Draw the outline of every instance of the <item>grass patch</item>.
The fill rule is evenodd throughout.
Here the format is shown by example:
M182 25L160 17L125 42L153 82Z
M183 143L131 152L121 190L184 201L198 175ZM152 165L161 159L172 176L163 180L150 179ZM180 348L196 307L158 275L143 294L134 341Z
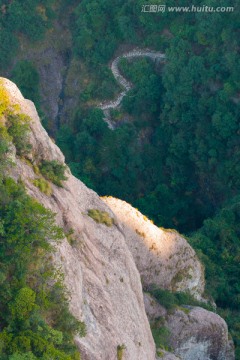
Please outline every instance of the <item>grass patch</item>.
M167 351L171 351L170 347L169 346L169 342L170 332L168 328L162 324L162 323L161 319L160 321L156 321L153 323L151 325L152 334L154 339L157 350L159 351L159 349L163 349Z
M52 189L51 185L48 181L43 178L39 178L34 180L33 181L34 186L38 187L40 191L48 196L51 196L52 194Z
M111 227L114 223L114 219L110 217L110 216L107 212L96 209L91 209L89 210L88 211L88 216L92 218L95 222L99 223L104 224L109 227Z
M74 230L72 229L70 229L68 233L65 234L66 237L68 242L72 247L76 246L77 242L77 239L73 236L74 234Z
M157 302L168 310L172 310L177 307L181 307L181 305L183 305L198 306L210 311L214 311L214 308L209 304L196 300L190 293L184 292L179 292L173 293L168 290L156 288L153 288L149 290L149 292L157 301Z
M124 351L126 348L126 347L123 343L122 345L118 345L117 348L117 360L122 360L123 358Z
M163 358L164 354L165 353L161 350L157 350L157 356L161 358Z
M62 164L55 160L49 161L45 160L39 165L39 169L41 173L46 179L50 181L56 185L60 187L62 187L62 181L68 180L67 179L67 177L65 175L66 166L63 164Z
M36 175L40 176L41 174L41 173L38 166L37 165L33 165L33 170Z

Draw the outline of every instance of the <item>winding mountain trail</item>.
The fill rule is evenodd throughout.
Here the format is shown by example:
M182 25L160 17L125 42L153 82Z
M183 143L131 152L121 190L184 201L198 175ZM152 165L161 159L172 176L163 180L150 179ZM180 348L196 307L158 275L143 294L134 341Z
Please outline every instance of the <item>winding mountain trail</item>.
M134 50L124 53L117 57L113 60L110 67L113 74L116 80L123 88L123 90L118 96L115 100L110 101L106 101L100 104L98 107L103 110L104 114L104 119L108 124L110 129L114 129L114 125L111 121L110 109L115 109L119 107L124 97L132 88L133 84L129 82L126 78L124 78L120 71L118 66L121 59L124 58L128 59L132 58L143 57L147 57L155 61L163 61L165 58L165 54L159 52L146 49L134 49Z

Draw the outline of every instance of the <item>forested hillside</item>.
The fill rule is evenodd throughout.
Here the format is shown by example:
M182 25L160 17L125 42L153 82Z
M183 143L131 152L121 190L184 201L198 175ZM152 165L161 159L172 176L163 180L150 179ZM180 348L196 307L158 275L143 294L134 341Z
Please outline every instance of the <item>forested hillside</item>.
M147 47L166 52L166 65L156 67L149 59L143 59L129 62L124 60L121 67L123 73L135 86L124 99L120 111L112 116L119 122L128 114L130 121L121 125L113 132L102 121L101 111L89 109L88 100L110 96L107 86L111 84L107 76L97 86L90 82L82 97L80 107L73 120L71 130L64 127L58 132L58 141L65 151L75 173L102 194L111 194L129 201L146 213L159 225L177 228L190 235L190 240L196 249L200 249L206 268L209 292L221 308L232 329L235 341L239 343L239 272L238 268L240 247L239 218L239 193L240 159L239 87L240 83L239 40L239 13L235 1L235 12L231 14L144 14L140 12L140 4L125 3L120 7L116 4L89 2L83 1L75 11L74 43L76 54L83 58L89 68L98 75L113 56L115 50L123 43L133 44L142 48ZM200 227L205 219L214 217L205 221L203 228L193 235L189 234ZM211 5L231 5L223 3L211 1Z
M239 48L240 28L239 5L237 0L209 0L207 4L213 6L234 6L233 13L141 13L142 6L150 1L107 1L82 0L80 4L76 1L56 3L47 1L13 1L9 4L2 0L1 4L1 59L1 68L7 67L12 59L12 78L21 88L25 96L29 96L41 107L38 88L39 76L38 69L27 61L14 64L14 58L22 39L27 37L31 41L40 41L64 12L71 31L71 57L81 62L81 80L81 90L77 97L77 104L71 116L62 121L55 136L74 174L101 195L112 195L128 201L145 213L160 226L175 228L186 234L193 246L197 249L206 267L207 281L207 290L219 306L219 310L228 322L236 345L240 346L239 316L240 304L239 264L240 254L239 212L240 170L240 91L240 67ZM111 114L117 128L112 132L103 120L103 112L96 106L103 100L112 99L121 91L108 66L112 59L126 50L137 47L161 51L166 54L165 64L156 64L149 59L121 60L121 72L135 85L124 99L120 108ZM171 0L166 5L186 6L188 2ZM236 359L240 359L240 351L238 346ZM197 6L206 5L205 1L200 1ZM47 126L51 129L51 118ZM161 5L161 0L153 2Z

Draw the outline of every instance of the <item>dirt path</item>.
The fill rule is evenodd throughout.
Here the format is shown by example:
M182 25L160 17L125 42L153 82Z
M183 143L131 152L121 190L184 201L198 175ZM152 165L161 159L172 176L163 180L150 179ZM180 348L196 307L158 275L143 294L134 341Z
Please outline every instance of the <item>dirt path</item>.
M118 96L115 100L110 101L106 101L100 104L99 108L103 110L105 116L104 119L108 124L110 129L115 129L111 121L110 110L115 109L119 107L124 97L133 86L133 84L128 81L120 72L118 65L119 65L119 61L123 58L130 59L130 58L145 57L151 58L154 61L162 61L166 58L164 53L149 50L141 49L134 49L134 50L124 53L113 60L110 67L113 74L118 83L123 87L123 90Z

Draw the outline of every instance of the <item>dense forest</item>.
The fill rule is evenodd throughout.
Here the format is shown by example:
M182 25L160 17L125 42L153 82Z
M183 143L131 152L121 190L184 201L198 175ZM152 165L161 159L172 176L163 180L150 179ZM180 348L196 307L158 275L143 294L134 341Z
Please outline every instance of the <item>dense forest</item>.
M207 281L207 292L216 302L219 312L227 321L237 347L237 359L240 359L240 291L239 276L240 242L239 220L240 216L240 139L240 99L239 95L240 79L239 39L240 33L239 3L235 0L219 0L199 1L198 5L233 6L233 13L141 13L142 6L150 1L83 0L80 4L76 1L62 1L57 7L54 1L13 1L9 4L1 0L0 68L7 67L17 52L23 36L31 41L40 41L59 16L65 11L72 37L71 55L82 62L87 80L83 85L73 116L62 122L55 136L57 143L64 153L73 173L101 195L112 195L130 202L160 226L175 228L185 234L205 265ZM113 99L121 90L109 69L109 62L126 49L136 47L161 51L166 54L166 62L161 65L146 58L135 60L122 60L120 66L123 75L134 84L117 111L111 113L117 127L112 131L103 120L103 112L95 106L104 100ZM40 110L41 102L38 89L39 73L30 61L21 61L13 66L12 78L21 88L25 96L34 100ZM187 1L168 0L167 5L189 6ZM51 119L47 125L51 128Z

